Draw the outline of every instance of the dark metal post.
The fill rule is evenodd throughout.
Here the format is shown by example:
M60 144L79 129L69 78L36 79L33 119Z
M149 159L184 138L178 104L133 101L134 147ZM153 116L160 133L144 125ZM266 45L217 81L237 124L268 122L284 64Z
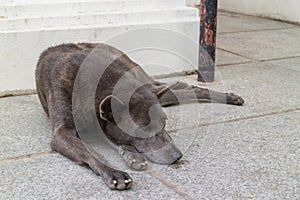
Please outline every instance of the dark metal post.
M214 82L215 60L216 43L217 21L217 8L218 0L201 0L200 7L200 48L202 47L204 49L200 49L199 53L198 77L198 81L207 82Z

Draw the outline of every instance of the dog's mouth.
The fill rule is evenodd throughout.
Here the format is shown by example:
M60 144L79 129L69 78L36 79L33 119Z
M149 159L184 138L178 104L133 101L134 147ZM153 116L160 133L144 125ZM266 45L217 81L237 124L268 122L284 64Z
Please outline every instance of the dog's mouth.
M154 163L165 165L169 165L174 163L179 160L182 156L182 152L178 149L174 143L174 142L165 129L163 129L154 136L147 138L136 138L132 141L132 145L136 148L136 150L150 161Z
M142 154L150 161L158 164L165 165L170 165L176 163L182 156L182 154L180 150L174 145L170 143L171 144L169 144L158 150Z

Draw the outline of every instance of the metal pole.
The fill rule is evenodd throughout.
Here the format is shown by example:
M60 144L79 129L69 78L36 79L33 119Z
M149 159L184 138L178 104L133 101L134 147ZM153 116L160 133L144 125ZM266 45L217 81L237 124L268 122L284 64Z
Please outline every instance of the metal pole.
M216 43L217 23L217 8L218 0L201 0L200 7L200 43L200 48L202 47L204 49L200 49L199 54L198 75L198 81L207 82L214 82L215 60Z

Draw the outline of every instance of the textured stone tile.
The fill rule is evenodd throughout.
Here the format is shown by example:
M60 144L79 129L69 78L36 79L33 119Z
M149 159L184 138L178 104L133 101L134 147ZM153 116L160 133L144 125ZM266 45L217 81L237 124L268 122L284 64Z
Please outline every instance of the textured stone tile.
M112 191L105 185L100 176L95 175L90 169L80 166L63 157L58 154L50 156L46 156L39 158L25 160L21 160L5 163L0 163L0 199L73 199L156 199L180 199L179 195L172 191L152 177L144 173L140 172L131 173L134 182L133 189L126 191Z
M291 29L273 30L268 30L256 32L245 32L226 34L219 34L217 46L222 49L244 56L251 59L261 60L265 60L283 58L287 57L300 56L300 51L299 47L300 43L300 28L295 28Z
M49 125L49 122L42 108L36 95L29 95L27 96L10 97L4 98L0 98L0 138L1 136L0 145L0 159L3 158L12 157L29 154L45 151L49 151L50 149L49 145L51 136L51 129Z
M278 60L274 60L265 62L265 63L273 65L279 67L283 67L281 68L297 71L293 73L299 73L300 71L300 57L295 57L297 58L291 58Z
M300 163L300 111L240 121L232 123L226 123L219 135L220 136L199 133L194 140L192 144L185 144L190 147L185 153L180 164L172 166L159 168L159 172L165 177L199 199L203 196L207 199L300 199L300 171L299 167Z

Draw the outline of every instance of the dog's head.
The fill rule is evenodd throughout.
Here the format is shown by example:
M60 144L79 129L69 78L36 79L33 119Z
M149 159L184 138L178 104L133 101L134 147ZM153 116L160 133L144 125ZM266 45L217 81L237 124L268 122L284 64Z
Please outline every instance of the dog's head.
M119 97L111 95L105 97L101 102L99 106L100 115L101 119L106 121L105 130L107 137L115 143L121 145L130 145L134 146L136 150L152 162L160 164L173 164L182 157L181 151L175 146L173 141L165 129L167 116L160 105L156 94L148 88L143 86L135 91L130 98L128 105L122 101Z

